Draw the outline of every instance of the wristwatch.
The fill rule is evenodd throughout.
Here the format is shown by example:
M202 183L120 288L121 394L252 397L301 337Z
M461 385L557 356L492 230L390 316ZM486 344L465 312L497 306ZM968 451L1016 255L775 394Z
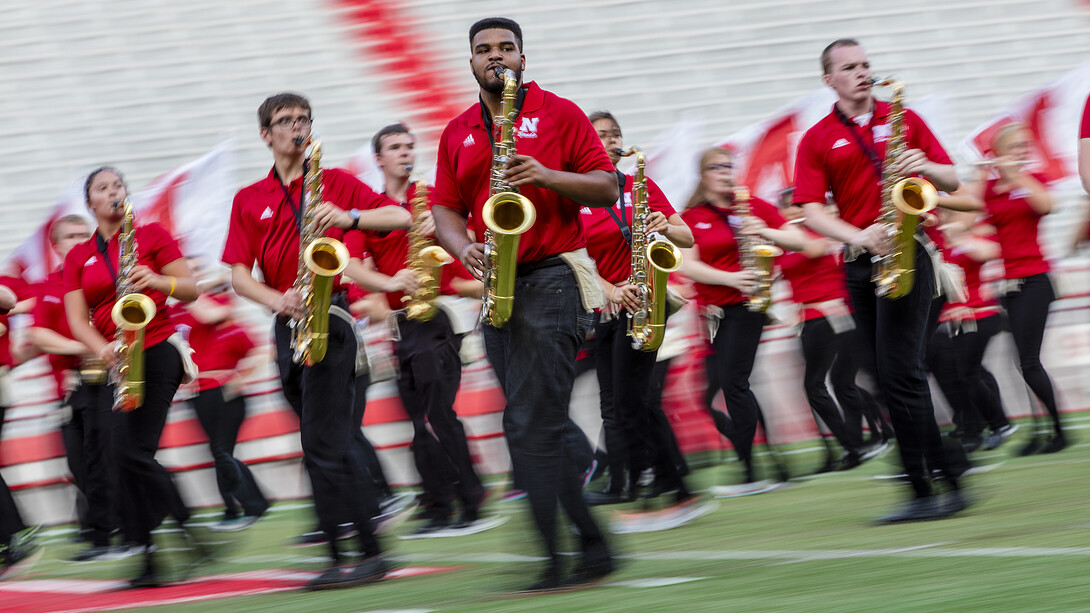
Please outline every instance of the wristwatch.
M347 229L351 230L355 230L359 228L360 211L354 208L347 211L352 220L352 225Z

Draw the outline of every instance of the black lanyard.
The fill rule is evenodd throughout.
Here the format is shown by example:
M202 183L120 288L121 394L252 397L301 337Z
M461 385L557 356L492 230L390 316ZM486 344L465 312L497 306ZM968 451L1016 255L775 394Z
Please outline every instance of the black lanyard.
M297 231L301 236L302 232L303 218L302 212L305 205L305 195L306 189L305 184L301 186L299 202L298 208L295 206L287 186L280 177L274 166L274 173L283 192L285 198L295 217L297 227ZM308 162L304 159L303 170L304 184L307 170Z
M495 139L494 132L493 117L488 115L487 108L483 102L483 98L479 98L482 116L486 129L491 147L495 149ZM521 113L527 89L520 87L516 94L515 105L516 117L511 120L514 121Z
M705 205L721 219L735 238L737 244L737 234L730 222L729 215L719 207L709 202Z
M607 209L609 213L614 220L618 227L627 244L631 245L632 241L631 230L627 216L627 208L624 197L625 193L625 176L621 171L616 170L620 196L619 200L621 212L619 217L612 207Z
M118 278L118 273L111 260L108 253L108 241L96 232L95 235L96 239L96 243L98 250L102 256L103 261L107 268L116 286Z
M883 163L877 153L872 147L866 143L859 131L859 126L844 114L840 108L834 105L835 112L838 118L846 127L853 137L856 144L866 155L871 163L877 174L879 181L882 181ZM874 121L877 117L878 109L876 102L872 115L871 121L872 139L873 137L873 127Z

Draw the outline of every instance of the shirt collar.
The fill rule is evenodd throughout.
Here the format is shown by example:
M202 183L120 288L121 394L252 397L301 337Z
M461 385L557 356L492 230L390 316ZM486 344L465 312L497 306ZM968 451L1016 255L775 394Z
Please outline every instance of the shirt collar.
M544 105L544 91L533 81L523 85L526 91L523 103L522 113L538 112ZM479 102L473 107L474 111L471 115L471 126L477 128L484 129L484 123L480 109L481 103Z

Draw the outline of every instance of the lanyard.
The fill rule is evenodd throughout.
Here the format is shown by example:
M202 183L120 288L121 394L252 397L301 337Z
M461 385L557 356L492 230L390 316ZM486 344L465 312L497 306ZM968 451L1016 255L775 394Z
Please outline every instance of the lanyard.
M631 228L627 218L627 208L624 199L624 195L625 175L618 170L616 172L619 188L619 192L620 196L619 200L621 212L619 217L612 207L607 209L610 215L618 226L621 233L628 245L632 244Z
M300 235L302 234L302 227L303 219L302 212L305 205L305 185L301 186L298 208L295 206L287 186L283 181L274 167L274 173L283 192L286 200L291 208L296 221L297 230ZM304 183L307 170L308 163L305 159L303 166Z
M867 144L858 130L858 125L846 116L840 108L834 105L835 112L838 118L845 126L851 134L857 146L865 153L876 172L880 182L882 179L883 163L873 148ZM873 122L877 117L878 110L877 103L875 103L870 125L873 126Z
M102 256L102 259L108 270L116 286L118 278L118 273L111 260L108 253L108 241L96 232L95 235L96 239L96 243L98 250Z
M479 98L482 116L488 136L490 144L494 150L495 147L495 138L494 133L493 117L489 116L483 100ZM521 110L523 105L527 89L520 87L517 92L514 106L516 113L516 118L521 114Z
M715 206L709 202L705 205L716 214L724 223L735 238L737 243L737 234L730 222L728 213L724 212L721 207Z

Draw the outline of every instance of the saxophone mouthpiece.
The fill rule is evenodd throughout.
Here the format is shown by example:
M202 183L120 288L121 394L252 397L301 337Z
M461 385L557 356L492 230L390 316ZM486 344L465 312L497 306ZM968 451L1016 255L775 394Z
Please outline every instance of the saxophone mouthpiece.
M414 164L410 163L411 164L406 164L405 167L406 172L410 173L412 172L414 168Z
M306 142L307 138L302 136L298 136L294 138L294 143L298 146L302 145Z
M497 79L504 80L504 76L505 70L503 67L497 66L492 69Z
M117 209L121 208L123 204L123 200L115 200L112 204L112 208L116 210Z

